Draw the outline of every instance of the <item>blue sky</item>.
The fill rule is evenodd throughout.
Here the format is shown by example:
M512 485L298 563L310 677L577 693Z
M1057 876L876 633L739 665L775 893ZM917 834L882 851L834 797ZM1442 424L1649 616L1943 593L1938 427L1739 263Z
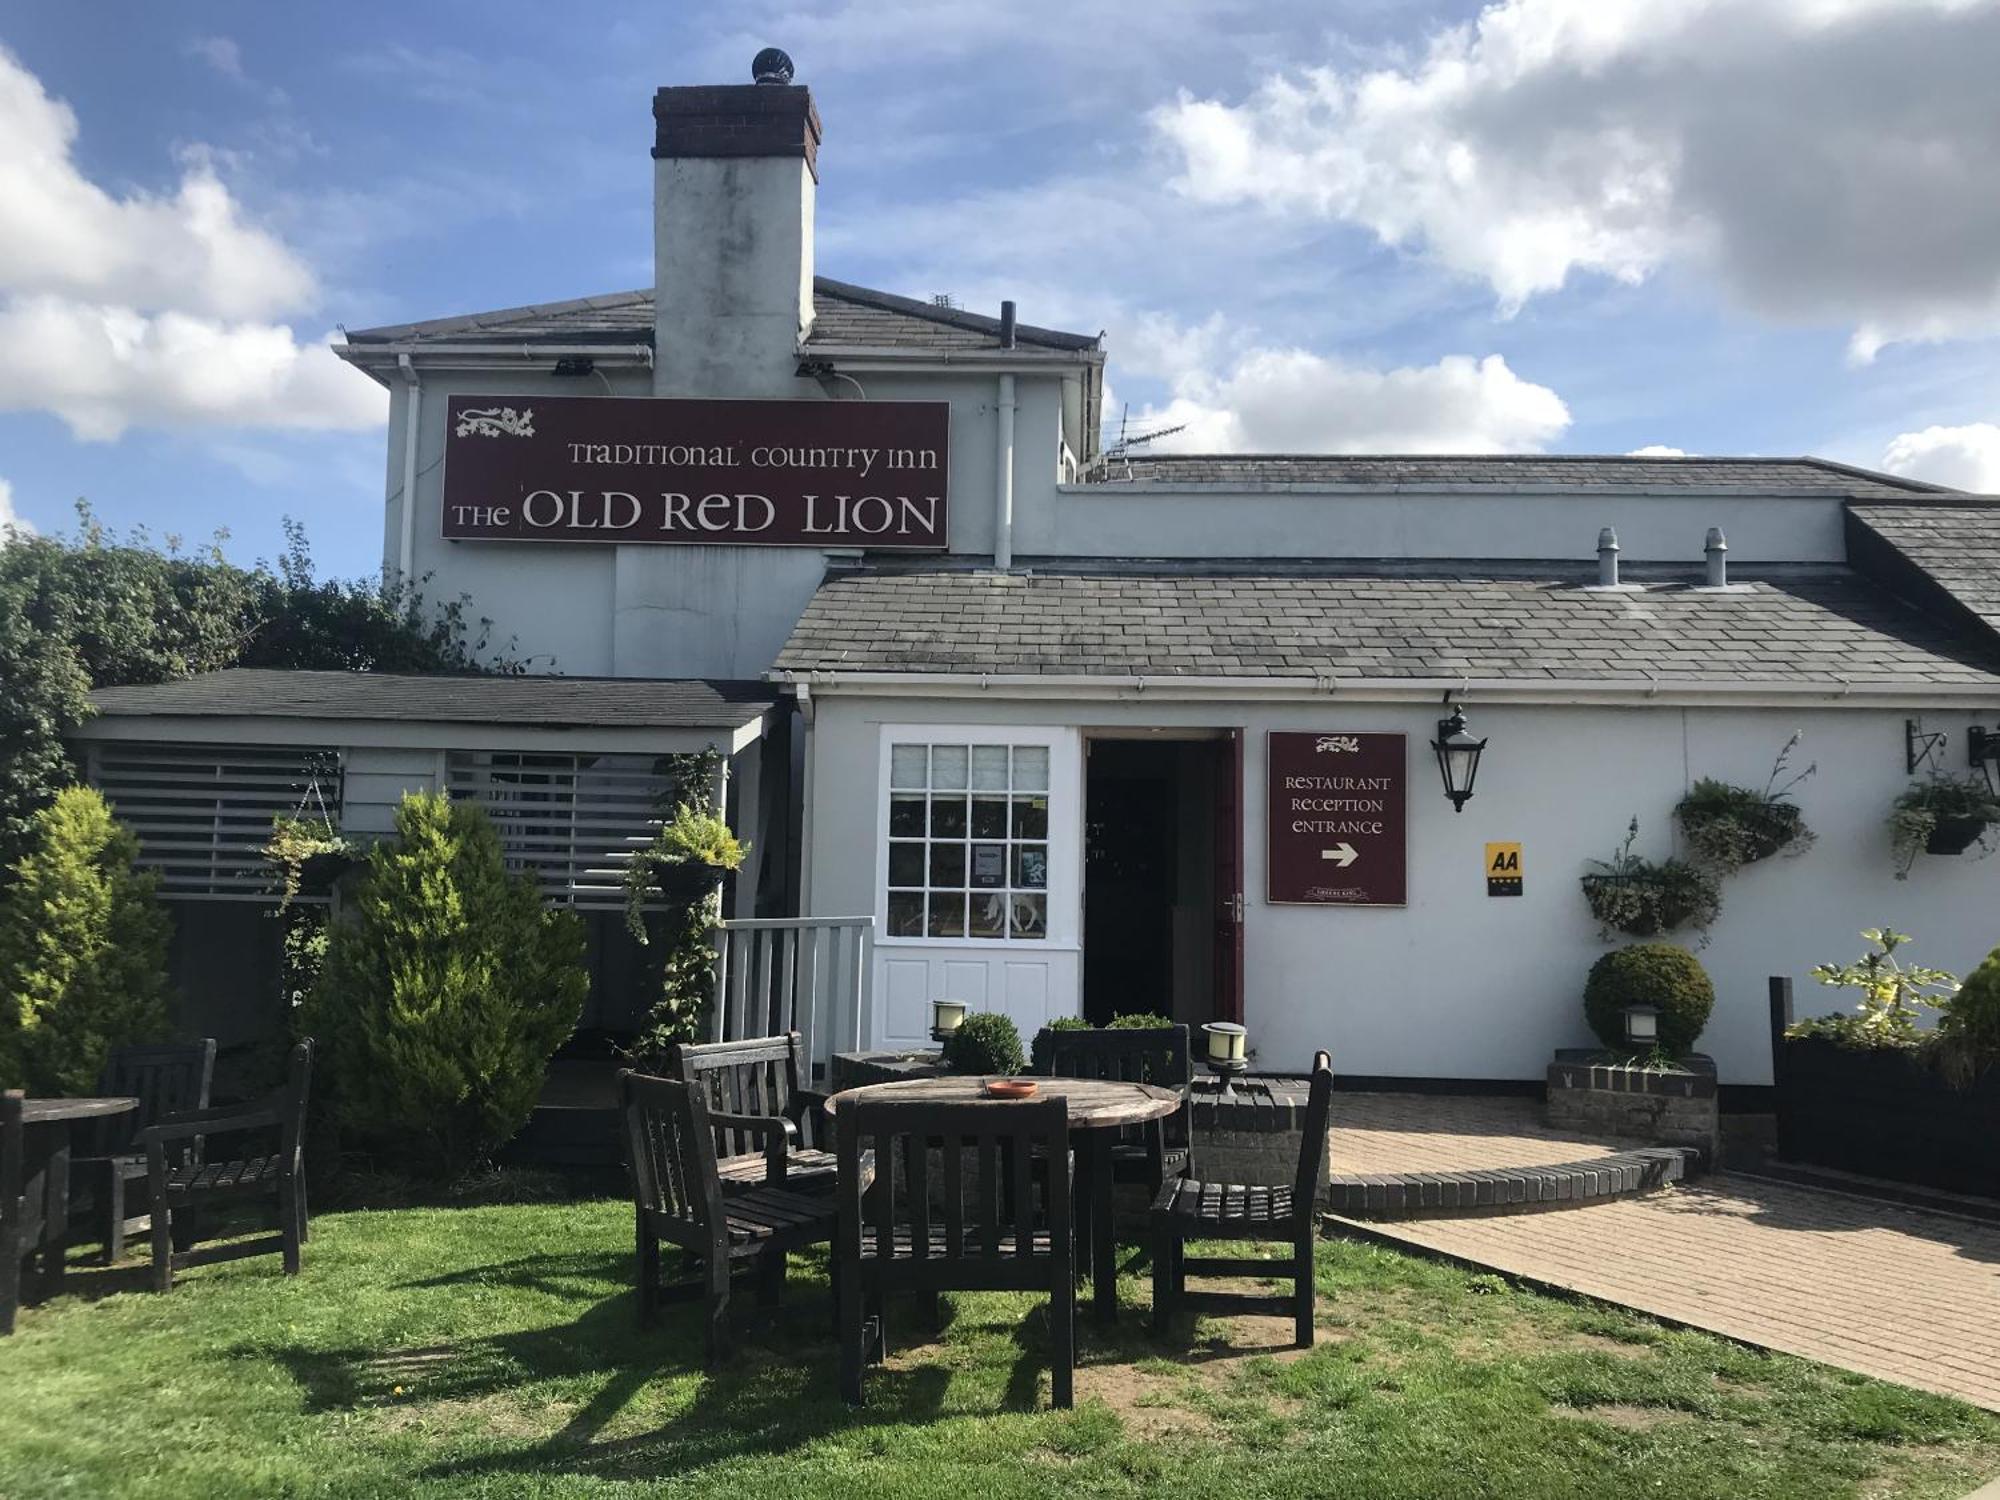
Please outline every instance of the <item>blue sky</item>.
M283 515L303 520L324 568L358 574L379 565L384 453L379 395L319 349L329 331L642 286L650 276L650 91L659 84L742 80L759 45L786 46L824 117L818 269L851 281L988 308L1010 295L1028 321L1109 334L1111 386L1139 423L1186 423L1179 445L1266 448L1814 453L2000 490L2000 0L1511 0L1493 7L1405 0L1286 6L1235 0L775 3L561 6L488 4L105 4L0 8L0 384L0 512L54 530L80 495L107 521L200 539L222 526L242 559L273 553Z

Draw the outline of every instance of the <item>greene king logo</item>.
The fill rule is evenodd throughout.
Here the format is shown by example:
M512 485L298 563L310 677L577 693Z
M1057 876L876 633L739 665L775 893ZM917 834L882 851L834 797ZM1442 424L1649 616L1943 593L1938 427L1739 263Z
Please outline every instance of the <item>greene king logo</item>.
M1358 737L1346 735L1328 735L1317 738L1314 747L1315 753L1359 753L1360 747Z

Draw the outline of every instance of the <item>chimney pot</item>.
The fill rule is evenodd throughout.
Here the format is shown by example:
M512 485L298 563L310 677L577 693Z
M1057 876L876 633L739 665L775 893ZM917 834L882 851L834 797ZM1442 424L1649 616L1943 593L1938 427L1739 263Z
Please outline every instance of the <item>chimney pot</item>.
M1011 349L1016 348L1016 303L1011 300L1003 300L1000 306L1000 343L1002 348Z
M1619 586L1618 543L1615 531L1611 526L1602 527L1598 540L1598 587L1610 588Z

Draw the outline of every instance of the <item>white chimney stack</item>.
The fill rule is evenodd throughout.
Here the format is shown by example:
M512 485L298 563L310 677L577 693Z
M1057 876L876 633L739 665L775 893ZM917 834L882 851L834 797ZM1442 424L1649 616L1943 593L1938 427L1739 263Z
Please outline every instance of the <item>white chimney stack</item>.
M655 94L655 395L783 397L800 394L796 375L798 348L813 319L815 164L822 128L808 88L793 84L791 60L771 47L753 61L754 84L660 88Z

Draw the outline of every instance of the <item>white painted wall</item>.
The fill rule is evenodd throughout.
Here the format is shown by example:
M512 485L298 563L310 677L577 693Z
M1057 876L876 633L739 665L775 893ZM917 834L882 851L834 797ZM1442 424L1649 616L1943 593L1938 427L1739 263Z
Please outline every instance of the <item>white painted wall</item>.
M1905 780L1903 714L1879 710L1469 707L1474 731L1491 739L1474 799L1456 816L1442 794L1427 748L1439 712L1405 704L1183 705L1126 701L1089 703L961 701L926 704L939 723L1094 726L1165 725L1240 726L1246 730L1246 1009L1260 1068L1303 1068L1313 1048L1328 1045L1345 1074L1513 1079L1540 1078L1555 1047L1591 1043L1579 1000L1588 966L1606 950L1576 883L1590 859L1609 857L1634 813L1641 819L1640 851L1658 857L1672 849L1671 808L1693 780L1706 774L1761 787L1775 754L1795 728L1805 731L1803 754L1821 768L1796 794L1820 840L1806 855L1753 866L1725 883L1723 913L1700 957L1718 986L1718 1005L1703 1041L1727 1083L1768 1083L1766 976L1786 972L1797 980L1800 1013L1837 1010L1849 1002L1807 979L1811 964L1859 956L1859 930L1886 922L1915 935L1921 960L1964 973L2000 941L2000 859L1922 857L1908 881L1894 880L1884 818ZM1265 735L1269 729L1403 731L1410 741L1409 907L1395 911L1275 907L1265 904ZM879 861L879 727L925 717L913 701L821 695L813 750L812 911L830 915L874 910ZM1527 893L1516 899L1484 895L1483 846L1487 840L1523 842ZM1951 732L1950 767L1962 771L1966 714L1934 713L1925 725Z
M348 836L370 838L390 835L394 830L395 815L405 793L438 791L444 788L444 752L436 750L371 744L343 747L340 830Z

